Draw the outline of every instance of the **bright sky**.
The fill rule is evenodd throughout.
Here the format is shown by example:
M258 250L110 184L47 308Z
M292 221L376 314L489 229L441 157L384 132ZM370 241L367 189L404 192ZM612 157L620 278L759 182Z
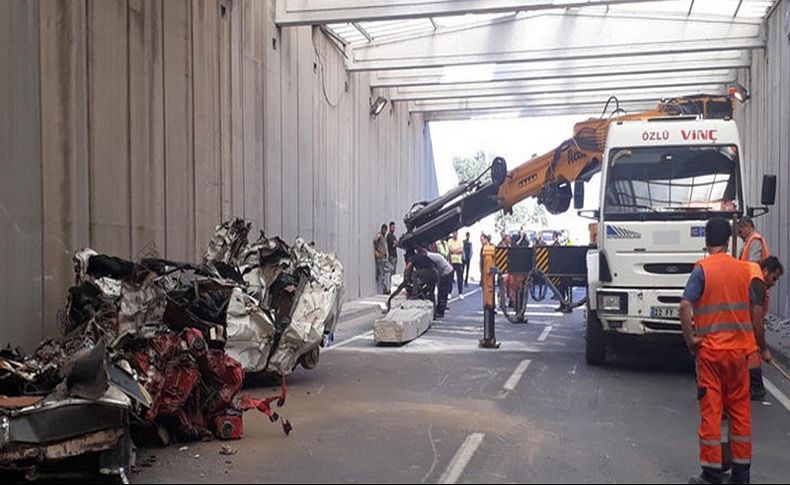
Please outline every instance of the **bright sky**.
M430 127L440 193L446 192L459 183L452 164L453 157L471 157L481 149L492 156L501 156L506 159L511 170L538 154L543 154L554 149L561 143L572 136L574 124L582 120L578 116L523 119L492 119L461 121L431 122ZM571 232L571 238L579 244L587 244L589 240L588 226L591 221L577 217L575 210L571 208L566 214L558 216L549 216L549 229L557 230L566 229ZM586 209L598 208L598 181L595 177L587 186L585 191ZM481 230L493 231L493 217L472 231L473 238L477 241Z
M453 157L471 157L481 149L492 156L502 156L507 160L509 171L538 154L542 154L554 149L561 143L572 136L574 124L584 120L575 116L526 119L488 119L461 121L431 122L430 127L440 193L445 193L459 183L452 164ZM566 214L548 217L549 225L547 229L557 230L568 229L575 244L589 244L589 220L578 217L572 206ZM493 216L470 228L461 231L461 238L470 231L476 254L479 249L479 236L483 231L494 235L494 243L499 243L499 238L494 228ZM598 204L600 181L597 175L585 188L585 209L596 209ZM472 262L472 274L478 273L479 263L475 258Z

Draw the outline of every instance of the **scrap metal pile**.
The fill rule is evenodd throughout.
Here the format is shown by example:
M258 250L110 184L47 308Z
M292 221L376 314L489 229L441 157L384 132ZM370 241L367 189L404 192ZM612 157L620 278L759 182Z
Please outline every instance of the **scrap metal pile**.
M303 240L297 240L292 248L279 239L260 238L252 244L248 239L251 225L240 219L219 226L200 265L149 258L135 263L85 249L74 255L76 283L69 291L68 305L60 317L64 338L44 341L29 357L10 351L0 352L0 470L24 471L29 476L44 476L54 466L82 460L106 474L125 474L135 459L132 436L154 435L163 443L211 438L239 439L243 436L242 413L255 408L276 422L279 418L272 405L284 406L286 395L285 378L300 364L309 369L316 367L320 348L335 331L343 297L343 267L334 256L320 253ZM241 394L245 372L282 375L282 394L263 400ZM290 433L290 423L282 419L283 430Z

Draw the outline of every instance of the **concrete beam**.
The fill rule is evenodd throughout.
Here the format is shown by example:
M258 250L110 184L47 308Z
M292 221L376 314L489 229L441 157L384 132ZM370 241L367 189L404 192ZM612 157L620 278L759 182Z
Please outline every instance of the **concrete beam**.
M474 87L476 83L482 85L528 81L541 81L647 75L652 76L669 75L681 73L685 76L695 76L714 71L748 69L751 65L751 59L746 53L739 51L712 53L701 59L695 54L651 57L651 63L629 57L604 61L600 60L581 60L571 63L561 63L552 61L531 63L482 66L477 70L464 67L455 69L458 73L444 69L418 69L394 71L379 71L374 74L371 83L371 88L411 88L439 86L454 86L460 88Z
M413 341L422 335L430 328L433 317L434 308L432 302L421 300L401 300L394 302L394 306L388 314L374 323L374 339L377 344L387 343L392 344L403 344Z
M438 68L479 64L590 60L603 59L607 62L618 57L697 54L700 61L706 61L706 54L724 51L745 51L764 48L765 44L759 24L740 22L691 21L687 19L664 17L650 18L621 15L565 14L546 14L498 20L468 28L433 33L404 40L376 43L355 48L348 67L352 71L369 71ZM645 32L651 32L650 38L646 37Z
M508 96L525 96L597 92L614 93L638 89L660 93L666 90L681 88L696 88L719 84L724 85L734 81L735 75L731 70L700 76L693 76L649 78L642 76L636 78L632 76L606 80L595 79L573 80L566 82L534 82L504 83L494 86L471 85L432 87L428 89L397 89L390 97L391 101L437 101L459 99L467 100Z
M574 107L589 107L596 106L602 111L608 96L598 93L578 93L565 96L527 96L505 97L477 100L461 100L418 102L410 102L410 113L468 112L477 111L537 109L546 110ZM650 104L655 105L661 98L671 98L701 92L713 94L724 94L726 90L723 85L710 85L691 89L686 88L666 90L660 92L636 90L629 91L623 90L611 94L616 95L620 101L621 107L625 104Z
M492 14L525 11L534 11L582 7L664 2L673 0L334 0L330 2L323 0L276 0L276 23L280 26L289 26L363 22L368 21L403 20L421 18L453 16L469 14Z
M588 106L574 106L550 108L508 108L485 110L451 111L428 113L424 115L426 121L431 122L475 120L508 119L567 116L571 116L580 121L590 118L596 118L601 115L602 105L590 105ZM655 107L656 102L646 102L644 103L621 103L621 107L629 113L647 111Z

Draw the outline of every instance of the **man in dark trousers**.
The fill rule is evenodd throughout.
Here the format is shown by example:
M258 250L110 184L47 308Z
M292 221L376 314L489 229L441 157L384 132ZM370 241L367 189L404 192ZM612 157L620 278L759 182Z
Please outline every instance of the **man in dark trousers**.
M391 302L395 298L405 289L407 290L407 298L412 299L421 299L431 301L434 306L434 313L436 310L436 302L435 291L438 280L438 273L435 264L427 255L419 254L413 249L406 250L405 260L404 278L402 283L390 296L387 305L387 312L391 307Z
M398 255L397 250L399 241L395 234L396 226L396 222L389 222L389 230L386 238L388 251L388 260L390 267L390 286L391 284L391 276L397 274L397 269Z
M452 266L441 254L428 252L426 248L422 248L419 254L430 257L436 267L439 274L439 280L437 298L437 305L436 318L443 318L448 305L448 299L449 295L452 290L453 277L454 271Z
M747 358L758 346L765 361L771 361L771 354L766 345L763 321L760 317L761 309L750 289L754 272L747 262L738 261L727 253L732 233L730 223L722 218L713 218L706 225L706 241L709 257L698 262L689 279L681 303L681 320L686 344L697 359L698 396L701 416L699 439L702 474L691 479L690 483L723 483L722 418L725 412L729 415L731 432L732 472L730 483L750 483L752 448L751 404L749 393L750 380Z
M380 230L376 235L373 242L374 250L374 255L376 266L376 277L377 293L388 295L391 290L390 284L391 282L391 273L389 267L386 239L387 231L387 225L383 223Z
M463 288L464 266L463 260L464 256L464 246L463 241L460 240L457 231L452 234L452 238L448 242L449 257L451 265L453 266L457 282L458 294L461 299L463 299Z
M752 295L761 309L760 318L764 321L769 309L771 290L784 273L784 268L781 262L774 255L765 259L758 264L750 262L753 277L751 289ZM759 351L749 355L750 391L751 399L755 401L761 401L765 398L767 391L764 385L761 362L763 357Z
M470 285L468 284L471 261L473 254L473 246L471 240L471 236L468 231L463 242L464 260L463 260L465 275L464 282L466 289Z

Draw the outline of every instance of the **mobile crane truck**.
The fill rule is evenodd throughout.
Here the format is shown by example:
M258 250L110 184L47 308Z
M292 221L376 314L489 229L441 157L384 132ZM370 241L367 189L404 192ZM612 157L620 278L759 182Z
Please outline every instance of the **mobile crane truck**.
M619 108L616 98L611 98L601 117L576 124L573 136L553 151L530 160L509 172L504 159L496 157L490 168L490 179L483 176L466 182L436 200L414 204L404 221L408 231L400 241L405 248L427 245L500 210L510 211L516 203L533 196L552 214L560 214L569 210L572 200L580 215L597 221L597 239L590 247L524 248L502 248L484 253L484 347L494 347L495 273L527 273L539 268L543 277L569 277L570 284L587 288L586 309L586 361L593 366L605 363L607 344L615 334L645 337L682 334L678 308L685 283L696 261L704 257L705 225L709 218L720 216L733 219L747 213L754 217L766 213L775 200L776 176L764 175L761 207L746 207L747 195L753 188L744 185L744 163L737 127L733 119L734 102L748 99L747 91L737 84L727 95L698 95L662 100L654 111L628 114ZM585 182L598 173L602 174L599 209L583 211ZM613 112L607 113L612 102L616 103ZM527 299L521 302L522 316ZM733 236L733 252L738 242Z

